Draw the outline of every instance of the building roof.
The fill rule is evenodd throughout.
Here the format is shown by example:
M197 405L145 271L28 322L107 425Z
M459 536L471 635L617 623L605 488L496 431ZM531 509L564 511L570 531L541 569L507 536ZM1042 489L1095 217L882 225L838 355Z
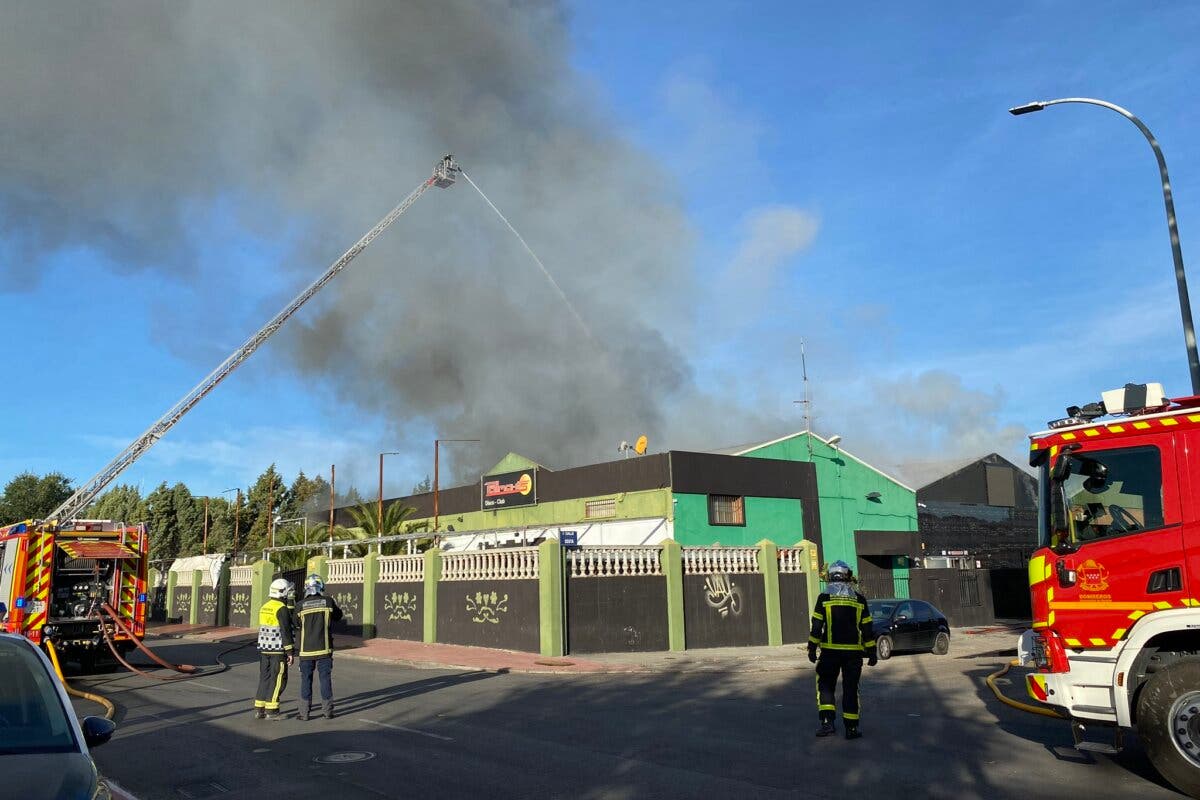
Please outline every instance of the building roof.
M919 491L927 488L946 479L953 477L982 462L990 466L1007 466L1032 479L1028 472L997 453L994 452L981 457L973 457L963 461L956 462L943 474L920 487Z
M779 443L806 435L826 445L835 449L842 455L851 459L904 489L911 492L916 491L895 477L874 466L837 445L832 445L829 440L811 431L803 430L769 440L718 449L709 451L718 454L740 456Z

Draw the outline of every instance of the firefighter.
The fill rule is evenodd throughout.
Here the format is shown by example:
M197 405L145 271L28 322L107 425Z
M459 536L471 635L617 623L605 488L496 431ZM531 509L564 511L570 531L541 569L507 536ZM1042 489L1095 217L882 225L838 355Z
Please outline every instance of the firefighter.
M259 610L259 632L257 645L260 656L260 678L255 700L255 715L257 719L277 720L281 718L279 710L280 698L287 684L288 668L294 660L293 619L287 603L289 595L294 595L294 587L290 582L279 577L270 584L268 601Z
M313 674L315 669L319 676L323 715L328 719L333 719L332 664L333 647L331 625L343 618L343 612L332 598L324 595L324 582L318 574L310 574L304 583L305 597L297 606L299 632L300 692L299 719L308 720L311 705Z
M846 740L862 737L859 727L860 709L858 686L865 654L869 667L877 664L875 636L867 600L851 585L852 573L846 562L836 561L827 569L827 591L819 595L812 617L808 651L808 659L816 665L817 698L820 726L815 734L821 738L835 733L834 722L836 718L835 691L839 673L842 678L842 708Z

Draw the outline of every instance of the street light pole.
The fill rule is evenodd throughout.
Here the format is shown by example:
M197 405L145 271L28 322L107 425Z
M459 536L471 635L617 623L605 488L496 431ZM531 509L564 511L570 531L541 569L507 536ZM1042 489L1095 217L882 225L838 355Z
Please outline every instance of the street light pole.
M203 534L202 553L207 556L207 543L209 520L209 504L210 498L206 495L205 498Z
M222 495L231 492L236 492L235 517L235 521L233 533L233 556L236 557L238 550L238 532L240 517L241 493L240 488L232 488L221 491Z
M1009 109L1010 114L1017 116L1042 110L1048 106L1071 103L1095 105L1112 110L1132 122L1144 136L1153 150L1159 169L1173 259L1188 358L1189 370L1193 395L1200 395L1200 356L1197 351L1197 344L1195 335L1172 193L1165 159L1154 135L1140 119L1124 108L1102 100L1081 97L1032 102Z
M439 529L439 446L441 442L450 443L457 443L478 442L481 440L475 439L435 439L435 454L434 467L433 496L434 532Z
M377 528L376 535L380 536L384 535L382 530L383 514L383 480L384 456L400 454L398 451L388 451L379 453L379 470L378 493L377 520Z

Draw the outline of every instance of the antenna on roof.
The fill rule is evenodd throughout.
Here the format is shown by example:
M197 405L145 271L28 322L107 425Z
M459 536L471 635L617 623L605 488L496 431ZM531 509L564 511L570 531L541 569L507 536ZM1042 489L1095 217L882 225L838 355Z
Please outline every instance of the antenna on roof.
M806 366L806 353L805 340L801 339L800 343L804 396L802 400L792 401L796 404L801 404L803 408L804 428L805 437L810 463L813 455L811 424L811 402L810 389Z

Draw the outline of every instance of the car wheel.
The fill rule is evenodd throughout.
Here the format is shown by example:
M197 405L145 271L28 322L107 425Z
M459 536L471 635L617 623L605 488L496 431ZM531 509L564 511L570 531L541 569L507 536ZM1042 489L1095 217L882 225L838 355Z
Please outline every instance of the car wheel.
M885 635L878 637L876 642L877 656L878 660L886 660L890 658L893 652L893 643L891 637Z
M950 646L950 638L948 633L943 631L938 633L932 649L932 653L938 655L945 655L949 652Z
M1200 796L1200 690L1200 659L1189 659L1170 664L1154 673L1141 691L1137 706L1137 731L1151 762L1161 775L1178 789L1194 798Z

